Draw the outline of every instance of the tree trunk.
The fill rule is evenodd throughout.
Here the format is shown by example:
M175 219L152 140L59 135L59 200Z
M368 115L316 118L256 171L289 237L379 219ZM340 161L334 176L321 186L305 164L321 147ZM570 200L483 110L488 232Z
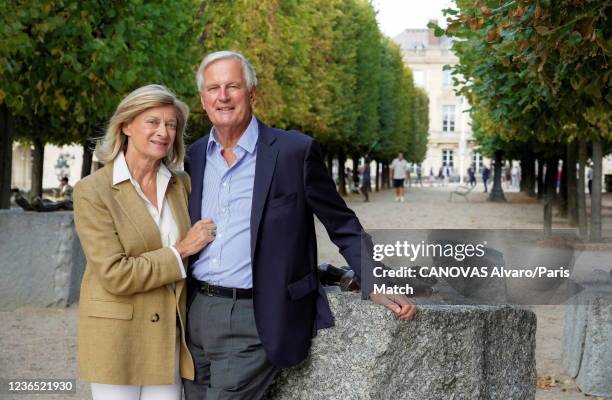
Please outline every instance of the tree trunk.
M519 185L519 191L525 193L526 191L526 186L527 182L526 177L526 167L528 163L528 159L527 161L528 156L527 155L523 155L520 160L519 164L521 169L521 173Z
M330 151L326 154L327 161L326 165L329 176L333 178L333 166L334 156L332 152Z
M558 216L563 218L567 218L568 212L568 192L567 177L568 173L567 169L567 149L565 149L562 160L562 169L560 179L559 194L557 197Z
M350 187L352 192L360 190L359 189L359 176L358 172L359 164L359 157L360 156L356 155L351 156L353 168L352 166L349 186Z
M583 240L587 240L587 228L588 228L586 208L585 185L585 168L587 160L587 145L584 139L579 139L578 158L579 167L578 172L577 195L577 207L578 221L579 237Z
M577 195L576 164L576 147L574 142L568 142L566 148L567 174L567 198L568 222L570 226L577 226L578 219L577 204Z
M84 178L90 174L91 174L93 154L93 143L89 141L85 141L87 142L83 146L83 154L81 174L81 178Z
M375 189L377 193L380 189L380 174L381 164L377 159L376 162L376 178Z
M537 198L540 199L540 200L544 198L544 164L545 164L544 160L540 157L537 161Z
M339 192L342 196L346 196L347 195L346 186L346 178L345 169L346 155L341 151L338 155L338 179L339 181L338 186Z
M602 238L602 168L603 151L601 140L594 140L592 143L592 156L593 166L591 200L591 219L590 242L600 242Z
M12 155L13 133L12 118L6 104L2 104L0 107L0 209L6 209L10 208L12 169Z
M389 175L390 171L389 170L389 166L387 162L383 162L382 167L382 187L383 189L387 189L390 187L389 182Z
M493 186L487 201L498 202L506 202L502 186L502 161L503 151L497 150L494 154L494 169Z
M529 152L521 161L521 191L528 195L532 197L536 195L536 179L535 158L533 154Z
M556 182L556 177L558 166L558 158L554 156L550 156L546 161L546 167L544 197L544 213L543 224L545 236L550 237L552 234L552 210L555 196Z
M34 148L32 151L32 175L30 195L30 199L33 199L37 197L42 197L42 184L43 176L44 154L45 143L39 139L33 140Z

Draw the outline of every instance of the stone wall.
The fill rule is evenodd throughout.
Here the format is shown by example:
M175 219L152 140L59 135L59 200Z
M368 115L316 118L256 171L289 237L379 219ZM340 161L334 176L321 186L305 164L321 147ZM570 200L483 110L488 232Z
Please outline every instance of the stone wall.
M321 331L314 341L310 357L300 365L284 371L269 392L266 398L278 400L358 399L364 400L399 399L429 400L468 399L472 400L485 399L534 399L536 375L535 360L535 342L536 318L534 312L509 306L420 306L414 320L406 322L397 320L383 307L361 299L355 294L334 292L329 294L331 307L336 317L336 327Z
M48 213L26 212L19 210L0 210L0 270L2 274L0 281L0 310L11 310L25 305L42 306L65 306L78 300L81 281L85 265L85 259L74 226L73 212L52 212Z

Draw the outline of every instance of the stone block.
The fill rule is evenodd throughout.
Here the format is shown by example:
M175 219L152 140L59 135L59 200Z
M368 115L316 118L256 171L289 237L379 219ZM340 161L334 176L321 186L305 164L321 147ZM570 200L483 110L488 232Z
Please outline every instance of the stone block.
M589 395L607 397L612 397L612 294L608 291L584 290L575 300L575 304L566 306L563 343L562 348L562 364L570 376L576 379L576 383L582 392Z
M313 343L310 357L298 366L283 371L267 395L267 399L282 400L354 399L365 400L396 399L432 400L487 399L534 399L536 375L535 362L535 340L536 318L533 311L507 306L420 306L413 321L399 321L385 308L369 301L362 301L357 294L333 292L328 295L336 320L336 327L319 332Z
M2 275L0 282L0 311L12 310L25 305L40 306L66 306L78 300L81 281L85 266L85 259L74 226L73 213L68 211L42 213L17 210L0 210L0 268Z

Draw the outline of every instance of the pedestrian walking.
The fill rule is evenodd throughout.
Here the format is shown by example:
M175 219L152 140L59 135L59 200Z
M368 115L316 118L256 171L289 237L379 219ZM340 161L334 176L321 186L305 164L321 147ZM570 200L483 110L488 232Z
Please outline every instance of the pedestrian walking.
M470 166L468 169L469 185L472 187L476 185L475 170L475 166Z
M509 189L511 187L512 183L512 174L511 172L512 168L511 161L508 166L507 164L504 168L504 177L505 185L506 189Z
M430 167L429 174L429 180L430 186L434 186L434 182L435 178L434 174L433 167Z
M437 179L439 180L441 188L443 185L444 187L444 167L441 166L438 173Z
M444 184L450 183L451 169L449 166L445 166L444 169Z
M512 188L518 188L518 168L517 166L513 166L511 170L511 176Z
M408 162L405 160L403 152L399 152L397 158L393 159L391 166L391 173L396 194L396 201L400 202L404 202L404 185L405 179L409 178Z
M364 161L364 164L361 170L361 191L364 197L364 202L369 202L369 193L371 190L370 160L366 157Z
M482 172L482 176L484 187L484 192L487 193L488 191L488 182L490 175L490 169L486 166L485 165Z

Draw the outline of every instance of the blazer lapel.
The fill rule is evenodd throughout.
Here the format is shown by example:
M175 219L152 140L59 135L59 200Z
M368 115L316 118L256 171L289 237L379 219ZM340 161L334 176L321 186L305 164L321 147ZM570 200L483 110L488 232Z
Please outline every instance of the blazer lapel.
M167 191L166 196L173 215L178 228L180 238L183 238L186 234L190 227L190 223L189 216L184 207L184 202L183 191L185 190L179 178L173 176L170 181Z
M190 227L190 221L189 216L184 207L184 198L182 193L185 189L180 181L180 179L175 176L173 176L169 184L166 195L170 207L179 231L179 239L185 236ZM175 287L174 292L178 303L184 287L184 281L182 280L175 283ZM187 273L188 265L184 265Z
M201 218L201 208L204 172L206 161L206 151L209 135L206 135L201 142L203 145L193 149L190 155L191 157L189 160L190 168L189 172L191 177L192 188L188 204L191 223L194 224Z
M253 261L256 247L259 228L266 200L274 172L278 152L278 148L275 144L276 139L273 135L269 127L258 120L258 125L259 129L257 145L257 155L253 190L253 194L250 223L251 227L251 259Z
M147 210L143 200L138 194L129 179L112 186L115 190L114 197L118 204L131 222L136 230L140 233L144 243L145 251L151 251L155 249L161 248L161 243L160 232L155 222Z

